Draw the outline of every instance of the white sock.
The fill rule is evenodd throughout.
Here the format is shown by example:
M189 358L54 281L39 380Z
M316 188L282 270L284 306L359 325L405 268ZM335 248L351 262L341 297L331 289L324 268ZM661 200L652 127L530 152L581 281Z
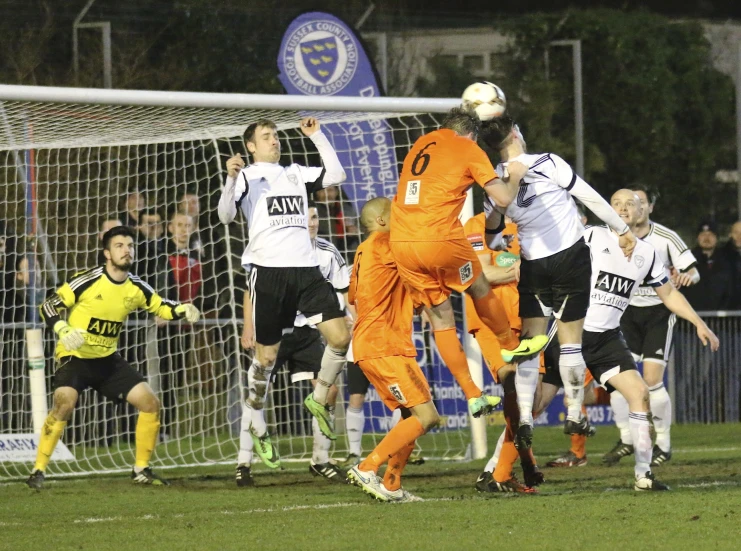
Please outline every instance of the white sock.
M644 477L646 473L650 471L650 463L652 459L652 444L650 432L650 425L647 412L629 412L629 425L634 447L635 461L635 475L636 479Z
M535 395L539 378L539 356L524 361L517 366L515 377L515 384L517 395L517 400L520 412L520 424L528 424L533 425L533 419L532 414Z
M267 426L264 413L264 409L257 409L251 408L251 428L253 433L257 436L263 436L267 431Z
M493 473L497 465L501 451L504 441L506 428L503 430L498 440L494 453L486 465L484 470Z
M670 397L662 382L656 385L649 387L649 393L650 405L654 426L656 433L656 444L663 452L669 452L671 448L670 434L672 413L672 406Z
M401 419L402 417L401 412L401 408L396 408L392 413L392 421L390 427L391 428L395 427Z
M629 424L629 409L628 402L621 393L616 390L610 394L610 401L615 423L620 431L620 437L623 444L633 445L632 436Z
M338 350L326 345L321 363L321 367L317 377L317 383L313 393L315 401L326 406L328 390L344 367L346 362L346 351Z
M251 410L251 427L254 434L258 436L262 436L267 432L267 428L264 413L264 409L271 376L272 367L261 366L255 358L248 371L248 399L246 405Z
M242 465L251 466L253 455L253 441L251 437L252 409L247 405L243 405L243 411L241 420L241 424L239 440L238 465Z
M331 441L321 433L317 419L312 416L313 442L312 464L325 464L329 462L329 451L331 447ZM332 419L334 420L334 414L331 414Z
M586 367L582 354L581 348L581 344L561 344L560 351L559 366L559 370L564 387L564 392L567 405L567 419L578 422L582 419L582 413L581 409L584 401L584 386Z
M349 453L359 456L362 456L362 447L361 445L365 422L363 407L359 408L348 407L346 410L346 421L345 419L349 448Z

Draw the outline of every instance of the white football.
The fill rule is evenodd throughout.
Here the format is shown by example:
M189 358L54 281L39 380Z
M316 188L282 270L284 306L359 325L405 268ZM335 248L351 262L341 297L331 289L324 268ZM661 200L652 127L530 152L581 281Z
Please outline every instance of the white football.
M463 104L473 108L481 121L486 121L500 116L506 111L506 98L504 93L500 87L490 82L485 81L475 83L467 87L462 95Z

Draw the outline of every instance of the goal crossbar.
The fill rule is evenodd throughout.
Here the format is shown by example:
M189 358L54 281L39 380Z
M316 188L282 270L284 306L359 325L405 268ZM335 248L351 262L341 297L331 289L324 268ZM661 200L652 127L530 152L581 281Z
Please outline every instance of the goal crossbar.
M189 92L53 87L13 85L0 85L0 100L71 103L165 107L284 110L295 111L352 111L380 113L409 113L416 112L443 113L461 103L459 98L376 97L360 96L310 96Z

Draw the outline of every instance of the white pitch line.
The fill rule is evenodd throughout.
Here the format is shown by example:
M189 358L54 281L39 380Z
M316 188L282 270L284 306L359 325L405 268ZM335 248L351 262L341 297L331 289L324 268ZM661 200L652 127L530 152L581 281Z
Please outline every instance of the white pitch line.
M258 508L239 511L225 510L219 512L223 515L231 516L234 515L245 515L265 513L277 513L308 510L317 510L352 507L359 506L363 507L373 505L373 500L366 503L360 502L341 502L325 504L307 505L297 505L269 508ZM82 519L77 519L72 522L77 524L84 523L91 523L125 521L129 520L117 515L116 517L93 517ZM132 520L158 520L169 517L148 514L142 516L136 517ZM430 498L423 501L426 502L437 502L452 501L452 498ZM170 515L169 518L183 518L184 514L180 513L178 514ZM18 525L21 523L14 523Z
M683 454L700 453L713 453L724 452L737 451L741 450L741 447L720 447L716 448L696 448L682 449L672 450L673 453Z
M690 489L695 488L718 487L738 486L741 485L741 482L719 481L715 481L711 482L707 482L692 484L682 484L677 487L684 488L688 488Z

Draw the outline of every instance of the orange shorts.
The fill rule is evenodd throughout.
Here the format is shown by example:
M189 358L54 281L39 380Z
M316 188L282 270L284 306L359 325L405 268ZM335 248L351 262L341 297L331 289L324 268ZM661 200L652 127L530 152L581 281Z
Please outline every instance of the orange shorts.
M397 270L403 282L409 287L419 293L425 306L436 306L444 302L450 295L452 291L463 292L477 279L482 272L481 264L470 243L466 238L445 241L429 242L390 242L391 250L397 265Z
M501 356L501 348L497 338L493 333L486 328L482 328L475 333L476 340L481 350L485 361L496 383L501 384L497 373L506 363ZM540 353L540 361L539 374L543 375L546 371L545 366L544 354Z
M516 287L509 285L498 285L500 286L493 287L492 290L496 297L499 298L505 308L511 329L519 334L522 328L522 322L519 316L519 294Z
M432 400L429 385L414 357L392 356L357 361L357 363L370 382L374 387L385 404L389 409L394 410L400 406L411 408Z

